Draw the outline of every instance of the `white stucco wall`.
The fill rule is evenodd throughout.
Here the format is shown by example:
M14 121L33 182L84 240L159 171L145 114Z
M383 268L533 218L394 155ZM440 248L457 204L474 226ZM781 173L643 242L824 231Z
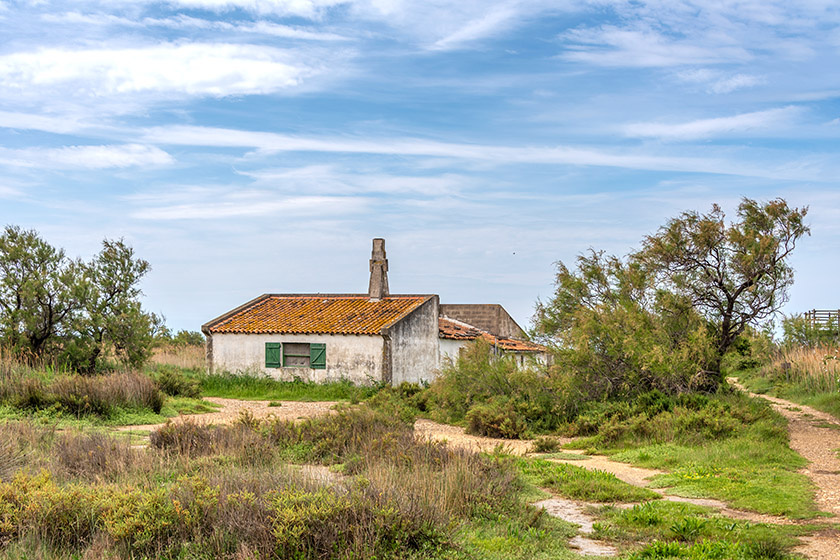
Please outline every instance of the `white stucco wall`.
M434 296L389 329L391 352L391 381L394 386L402 382L418 383L432 380L439 368L440 349L439 351L438 297Z
M455 339L439 338L441 366L448 360L454 363L457 361L461 348L462 348L472 341L466 340L457 340Z
M383 369L383 353L384 339L380 336L352 335L293 335L271 334L212 334L212 358L214 371L246 372L265 374L278 379L291 380L296 377L306 381L319 382L339 380L343 378L358 384L370 384L382 381ZM326 369L300 368L265 368L265 346L266 342L277 342L322 343L326 344Z

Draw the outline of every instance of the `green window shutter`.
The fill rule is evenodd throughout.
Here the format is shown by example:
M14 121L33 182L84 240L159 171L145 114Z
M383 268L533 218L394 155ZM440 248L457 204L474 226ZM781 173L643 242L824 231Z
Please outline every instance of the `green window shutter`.
M265 367L270 368L277 368L281 367L281 350L282 346L281 343L273 342L267 342L265 345Z
M326 369L326 345L323 343L310 343L310 368L315 369Z

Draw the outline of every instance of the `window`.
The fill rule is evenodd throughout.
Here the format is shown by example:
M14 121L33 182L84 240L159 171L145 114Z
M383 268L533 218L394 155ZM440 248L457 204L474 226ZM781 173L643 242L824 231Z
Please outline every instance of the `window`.
M326 369L326 345L322 343L269 342L265 344L265 366L269 368L292 367L318 369Z

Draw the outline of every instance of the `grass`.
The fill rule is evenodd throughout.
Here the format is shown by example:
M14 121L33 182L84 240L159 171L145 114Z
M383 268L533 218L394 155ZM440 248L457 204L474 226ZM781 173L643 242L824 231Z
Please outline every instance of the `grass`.
M594 538L614 543L620 546L639 542L650 543L628 556L632 560L647 558L653 559L677 557L682 558L736 560L780 559L793 558L789 550L798 543L796 537L812 533L819 526L797 525L772 525L739 521L716 515L708 508L689 504L670 502L664 500L636 505L628 509L605 506L594 512L598 519L594 526Z
M671 473L653 477L652 484L657 487L668 487L670 493L688 497L709 497L719 499L736 508L799 519L814 518L820 514L814 502L814 487L807 477L795 471L807 462L796 454L773 443L749 438L739 438L713 444L700 448L670 444L649 445L617 453L613 458L645 467L669 470Z
M564 497L595 502L635 502L645 500L658 499L659 495L647 489L630 485L616 478L613 474L598 470L590 470L568 464L552 462L544 459L517 458L514 463L528 481L536 486L549 489Z
M380 388L375 386L368 387L355 385L351 382L344 380L321 384L305 382L300 380L288 381L280 381L267 376L248 374L219 373L211 375L198 375L201 385L201 393L205 396L252 400L280 401L284 400L301 401L347 401L355 403L373 396Z
M788 447L786 421L764 401L734 392L723 392L709 397L698 396L682 399L655 398L634 408L625 404L607 406L579 419L577 429L596 433L573 443L575 447L610 455L614 459L643 467L660 469L670 473L654 478L654 484L680 496L717 498L737 508L800 519L812 518L819 515L814 499L814 487L806 476L796 471L806 464L805 460Z
M574 532L569 524L549 518L524 501L529 494L509 459L482 456L415 439L411 427L394 418L362 408L340 410L336 415L298 423L249 419L227 426L170 425L152 434L150 450L134 448L130 439L105 433L63 433L26 422L0 424L0 442L13 442L0 448L0 542L7 557L79 558L83 557L224 559L261 558L446 558L450 559L573 558L563 544ZM284 464L294 447L298 460L342 467L326 484Z

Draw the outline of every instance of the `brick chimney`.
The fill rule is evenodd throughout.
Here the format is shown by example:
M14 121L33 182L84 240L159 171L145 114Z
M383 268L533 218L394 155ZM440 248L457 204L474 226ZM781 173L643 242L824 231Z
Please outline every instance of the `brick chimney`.
M385 250L385 240L381 238L374 238L370 263L370 272L369 293L370 301L380 301L381 299L389 296L388 275L387 277L388 265Z

